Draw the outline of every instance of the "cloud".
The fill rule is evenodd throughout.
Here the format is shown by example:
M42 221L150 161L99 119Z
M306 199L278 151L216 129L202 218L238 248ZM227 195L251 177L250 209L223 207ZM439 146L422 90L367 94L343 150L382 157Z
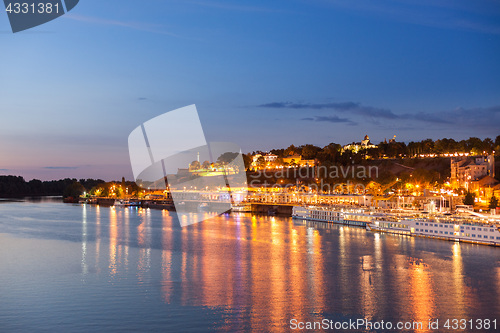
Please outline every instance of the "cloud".
M259 105L258 107L265 108L290 109L328 110L331 110L341 112L347 112L365 117L370 117L376 119L386 119L390 120L405 119L411 119L426 122L443 123L447 123L449 122L434 115L421 112L416 114L408 114L398 115L388 109L361 105L360 103L350 102L328 103L303 103L281 102L273 102Z
M272 102L257 106L263 108L272 108L295 109L312 109L317 110L328 109L340 111L350 111L361 115L370 116L383 117L381 118L394 119L399 117L393 113L389 110L367 106L363 106L359 103L351 102L327 103L303 103L281 102Z
M300 120L309 121L325 122L338 123L348 123L351 125L356 125L358 124L354 122L349 119L345 118L341 118L337 116L317 116L313 118L307 117L309 118L303 118Z
M101 18L74 14L71 13L64 16L66 18L81 22L103 25L123 27L141 31L149 32L166 35L174 37L180 37L180 36L171 32L164 30L161 25L147 24L148 23L114 20Z
M338 103L325 103L321 104L303 103L281 102L273 102L265 104L259 105L259 107L274 108L280 108L303 109L330 109L349 110L358 107L359 103L350 102Z
M400 119L416 120L417 121L432 123L448 124L452 124L452 120L448 120L444 117L428 113L420 112L413 114L403 114L397 117Z
M258 107L269 108L286 108L292 103L286 102L270 102L272 103L263 104L258 106Z
M139 97L138 100L144 101L142 100L147 100L147 98L145 97Z
M500 112L500 106L494 106L485 108L484 107L470 108L469 109L460 107L453 111L451 112L456 113L463 113L478 112L490 114L499 114Z
M398 116L393 113L389 110L385 109L371 107L367 106L363 106L359 103L351 102L329 103L321 103L317 104L311 103L303 103L281 102L270 102L272 103L262 104L257 107L266 108L295 109L305 109L318 110L329 109L344 112L348 111L357 114L365 116L371 116L379 118L392 119L398 118Z
M442 118L448 119L457 126L461 127L476 128L486 130L495 130L495 132L499 134L500 114L500 106L490 106L492 107L459 108L450 111L446 111L441 114Z
M43 167L43 169L56 170L74 170L80 168L76 166L72 167L62 166L46 166L48 167Z
M219 9L236 11L253 12L262 12L267 13L276 12L280 12L279 10L263 7L252 6L236 5L233 3L222 2L210 1L198 1L182 0L182 3L186 3L191 4L207 7L215 8Z
M349 102L329 103L304 103L282 102L274 102L258 105L258 107L263 108L295 110L322 110L337 113L333 115L318 115L302 118L303 121L317 121L341 123L342 122L356 125L357 123L351 119L338 117L338 114L346 113L363 118L368 118L371 125L385 126L392 123L392 126L409 126L408 121L411 121L413 128L416 128L415 123L424 123L429 125L446 126L451 126L456 129L471 129L488 131L488 133L497 133L500 122L500 106L483 107L463 108L462 107L451 110L444 110L431 113L422 111L413 113L398 114L389 109L363 105L360 103Z

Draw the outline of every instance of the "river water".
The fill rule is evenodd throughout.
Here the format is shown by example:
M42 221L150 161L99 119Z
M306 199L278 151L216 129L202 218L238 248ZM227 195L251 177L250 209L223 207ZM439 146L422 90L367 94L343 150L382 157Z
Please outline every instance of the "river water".
M424 323L406 332L452 332L442 328L448 319L464 319L471 325L484 320L495 320L500 332L500 248L370 232L361 228L297 221L290 218L229 214L223 215L181 229L174 214L166 211L64 204L56 202L0 202L0 332L77 332L104 331L108 332L145 331L171 332L250 331L281 332L327 320L331 325L362 320L370 321L377 330L365 326L341 332L392 331L376 325L381 322ZM428 327L429 319L439 320L440 330L434 330ZM495 331L493 326L488 330L475 326L464 331Z

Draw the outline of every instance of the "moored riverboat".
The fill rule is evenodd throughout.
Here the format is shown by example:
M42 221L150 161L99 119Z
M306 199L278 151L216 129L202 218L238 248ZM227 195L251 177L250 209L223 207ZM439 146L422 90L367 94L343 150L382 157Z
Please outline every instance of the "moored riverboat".
M368 230L376 232L383 232L420 237L424 237L489 245L500 246L500 217L492 215L478 214L468 216L461 214L430 214L425 212L396 210L390 211L343 207L317 207L311 206L307 207L295 206L291 217L298 219L364 227Z

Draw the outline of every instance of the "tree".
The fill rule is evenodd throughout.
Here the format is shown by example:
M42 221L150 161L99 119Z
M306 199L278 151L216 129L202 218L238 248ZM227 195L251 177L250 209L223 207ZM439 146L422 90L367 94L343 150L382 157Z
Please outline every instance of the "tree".
M73 200L77 200L78 197L86 191L86 190L81 183L77 182L73 182L72 184L67 186L63 194L63 198Z
M226 152L224 153L218 157L217 162L224 165L232 162L238 157L239 153L231 152Z
M322 148L318 153L316 157L318 160L322 165L326 162L328 161L332 163L337 161L338 156L340 156L340 153L342 146L338 145L340 144L331 143L330 144Z
M277 155L280 158L284 157L285 153L285 149L272 149L271 148L270 153Z
M431 139L428 139L421 141L423 153L428 154L433 153L434 145L434 141Z
M411 141L408 145L409 154L412 156L414 155L418 155L421 151L420 143L419 142L415 142Z
M464 205L474 205L475 195L473 193L469 192L466 194L463 201Z
M495 150L495 145L492 139L488 138L485 138L483 141L483 148L485 152L489 154L493 151Z
M495 150L497 154L500 153L500 135L498 135L495 140L494 146L495 148Z
M406 147L405 143L401 142L392 142L388 144L388 145L386 153L388 157L396 157L396 159L399 155L403 156L406 152L407 147Z
M253 161L253 159L251 154L244 154L242 155L245 167L247 170L250 168Z
M498 199L493 195L490 200L489 204L489 208L492 209L494 209L498 207Z
M293 144L291 145L286 149L285 148L284 155L293 155L297 153L297 149Z
M476 137L470 137L467 141L467 149L475 154L482 154L483 150L484 150L483 141L480 139Z
M259 168L261 168L265 167L266 163L265 158L262 156L261 156L257 159L256 163Z
M321 148L314 145L308 144L298 147L301 149L301 152L303 159L314 159L317 157L316 156L321 149Z
M435 142L434 152L439 154L446 153L453 153L457 151L457 144L455 140L450 138L451 139L444 138L443 139L437 140Z
M201 165L199 161L195 160L196 161L192 161L190 165L190 169L193 170L199 170L201 167Z

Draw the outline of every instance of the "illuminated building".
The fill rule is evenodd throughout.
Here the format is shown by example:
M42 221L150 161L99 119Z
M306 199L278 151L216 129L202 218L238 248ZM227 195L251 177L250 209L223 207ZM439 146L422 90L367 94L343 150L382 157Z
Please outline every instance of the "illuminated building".
M487 176L494 177L495 175L495 166L494 155L487 155L489 156L473 157L456 157L451 159L451 182L457 187L463 187L468 189L472 181L475 182L480 180Z
M366 149L377 148L377 146L372 144L368 135L365 135L364 139L360 142L354 142L350 144L343 146L342 150L342 154L343 153L348 150L352 151L353 153L357 153L362 150Z

